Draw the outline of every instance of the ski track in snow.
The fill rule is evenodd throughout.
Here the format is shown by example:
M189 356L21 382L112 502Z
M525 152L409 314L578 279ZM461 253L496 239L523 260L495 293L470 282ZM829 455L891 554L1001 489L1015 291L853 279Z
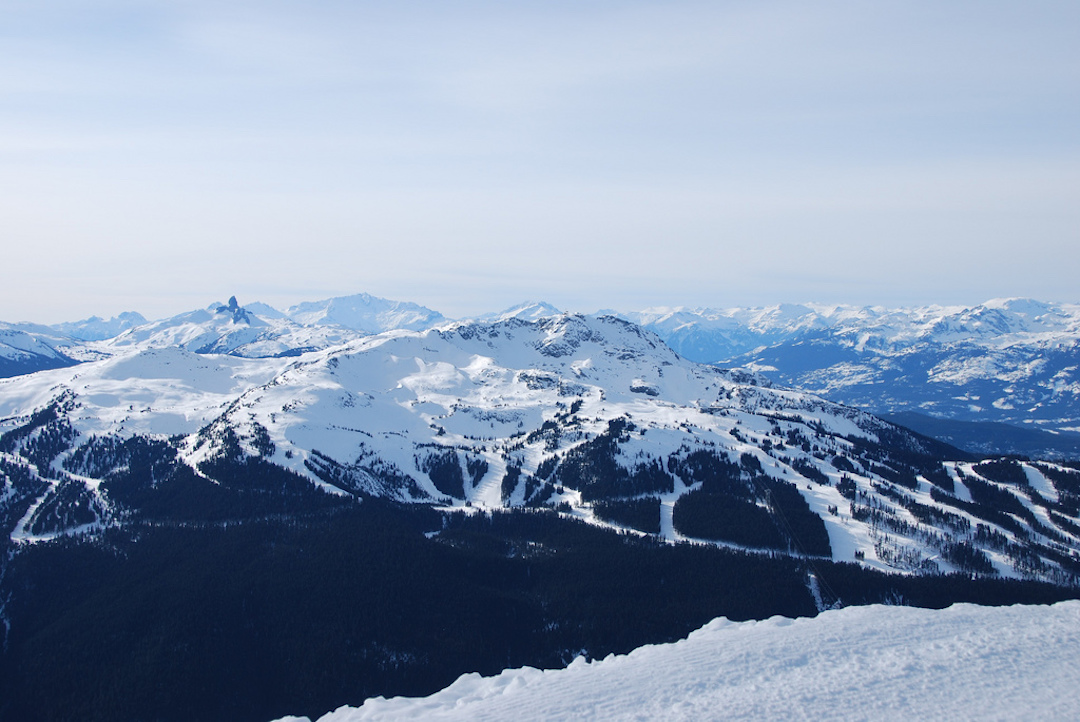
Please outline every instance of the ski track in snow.
M364 720L542 720L565 719L648 720L830 719L843 720L986 719L1074 720L1080 718L1080 600L1044 606L982 607L962 603L943 610L880 606L852 607L794 620L783 618L734 623L720 617L675 644L643 646L629 654L587 663L580 657L563 670L512 669L491 678L468 673L443 690L426 698L370 698L359 708L343 707L320 718L317 722L360 722ZM285 717L281 722L298 722L307 718Z
M488 471L473 490L470 497L471 502L487 508L499 508L503 506L501 495L501 482L507 471L506 461L500 456L492 454L487 454L483 456L488 465Z

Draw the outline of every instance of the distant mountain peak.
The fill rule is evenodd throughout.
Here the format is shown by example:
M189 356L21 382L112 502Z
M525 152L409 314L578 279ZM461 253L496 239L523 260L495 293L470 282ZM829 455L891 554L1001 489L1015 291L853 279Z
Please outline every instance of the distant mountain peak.
M281 319L286 318L285 314L270 305L260 302L253 302L245 305L245 309L249 312L267 319Z
M530 301L517 304L497 313L482 316L481 320L502 321L514 318L527 321L534 321L544 318L561 315L562 311L551 304L543 301Z
M175 346L199 354L213 353L256 358L295 356L311 351L345 343L358 337L356 332L331 326L311 328L305 327L273 311L265 315L257 313L264 304L254 304L250 307L241 306L234 295L227 304L213 303L207 307L131 328L105 343L102 348L116 349L133 347L147 349Z
M116 337L126 330L146 323L147 319L137 312L127 311L107 320L95 315L79 321L56 324L50 327L67 336L83 341L101 341Z
M366 293L352 295L296 304L285 311L285 316L298 323L309 325L332 325L372 334L394 329L425 330L447 320L442 314L418 304L379 298Z
M246 309L239 306L236 296L231 296L228 301L227 305L219 306L214 310L216 314L230 314L234 323L242 323L250 325L253 319Z
M1044 424L1051 429L1070 430L1080 428L1080 389L1076 371L1080 357L1080 306L1004 297L973 306L928 306L909 308L860 307L847 305L783 304L760 308L714 310L654 309L620 315L658 333L680 355L695 361L756 369L769 375L777 384L823 395L837 401L881 412L919 411L957 420Z

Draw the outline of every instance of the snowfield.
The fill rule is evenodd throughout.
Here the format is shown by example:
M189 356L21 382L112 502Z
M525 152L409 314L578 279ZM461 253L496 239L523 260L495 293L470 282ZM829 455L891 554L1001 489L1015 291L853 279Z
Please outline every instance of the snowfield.
M1074 720L1080 718L1080 601L1069 601L1050 606L981 607L963 603L941 610L888 606L850 607L796 620L781 618L735 623L718 618L675 644L645 646L627 654L587 663L581 658L561 670L511 669L491 678L468 673L440 692L424 698L370 698L359 708L343 707L320 718L317 722L358 722L362 720L548 720L561 719L650 720L814 719L876 720L953 719L1008 720ZM286 717L281 722L298 722L307 718Z

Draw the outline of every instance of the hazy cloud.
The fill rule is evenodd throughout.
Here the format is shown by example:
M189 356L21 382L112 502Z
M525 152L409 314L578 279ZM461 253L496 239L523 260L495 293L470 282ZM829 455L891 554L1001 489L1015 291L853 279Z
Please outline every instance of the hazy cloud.
M573 308L814 300L862 303L976 302L993 296L1028 295L1076 301L1072 270L1080 257L1080 49L1075 42L1080 6L1067 2L640 3L114 2L0 4L0 217L4 217L5 259L0 275L0 318L51 321L134 309L149 315L174 313L235 292L277 303L363 291L422 302L452 314L498 308L528 295Z

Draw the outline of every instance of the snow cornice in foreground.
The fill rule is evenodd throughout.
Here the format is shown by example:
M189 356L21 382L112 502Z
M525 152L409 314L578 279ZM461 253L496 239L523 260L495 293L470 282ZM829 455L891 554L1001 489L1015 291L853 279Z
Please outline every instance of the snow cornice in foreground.
M627 720L792 719L1015 719L1074 720L1080 716L1080 600L1045 606L982 607L963 603L941 610L883 606L851 607L795 620L780 618L736 623L718 618L675 644L644 646L630 653L587 663L581 658L561 670L512 669L490 678L468 673L440 692L425 698L370 698L359 708L343 707L320 718L318 722L359 722L363 720L500 720L585 719Z

